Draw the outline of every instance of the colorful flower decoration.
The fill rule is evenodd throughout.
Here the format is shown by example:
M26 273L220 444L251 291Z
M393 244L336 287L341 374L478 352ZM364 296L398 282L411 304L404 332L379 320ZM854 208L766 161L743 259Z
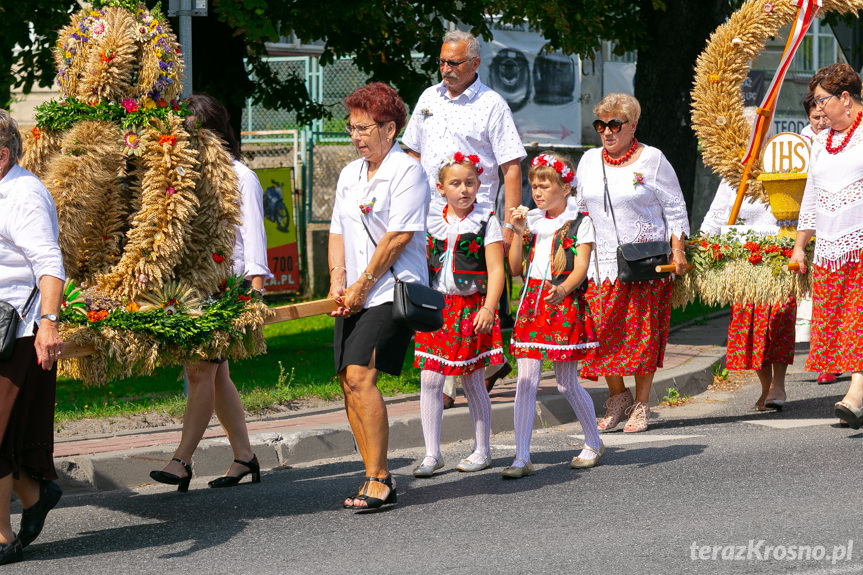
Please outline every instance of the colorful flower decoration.
M111 62L114 58L114 54L112 50L108 49L101 55L101 60L103 63L107 63Z
M167 197L171 197L175 192L175 188L172 186L168 186L166 189L166 193Z
M124 135L124 143L126 147L123 154L130 155L140 156L142 151L140 144L140 138L137 130L128 130Z
M531 164L532 167L539 166L550 166L560 175L563 182L569 184L574 180L574 174L571 169L568 168L564 162L548 154L540 154L532 159Z
M136 101L132 99L124 99L121 104L127 113L134 113L139 111L139 107Z
M644 179L642 174L638 172L634 172L633 174L634 176L633 186L643 185L645 184Z
M176 136L168 134L164 134L159 137L158 144L161 146L169 145L170 146L174 146L176 143Z
M37 140L41 137L41 132L39 128L37 127L33 127L31 131L34 139Z
M718 83L719 79L719 75L716 73L711 73L708 77L708 81L711 83Z
M149 282L149 278L146 274L142 273L138 275L138 282L142 284L146 284Z
M764 13L769 14L773 12L774 6L772 2L767 2L763 5L763 9Z
M440 167L451 166L455 164L461 164L467 161L473 165L478 175L482 174L484 170L481 165L479 156L475 154L471 154L466 156L462 153L457 151L449 158L443 161Z
M217 263L222 263L225 259L224 255L220 252L222 251L221 250L214 252L212 255L212 259Z
M373 197L370 199L366 198L365 200L359 202L359 206L361 213L365 215L370 214L377 198Z
M90 323L94 322L101 321L107 318L109 312L106 310L92 310L87 312L87 318Z
M578 239L566 236L561 239L561 245L564 250L569 250L575 255L577 255L576 247Z
M480 256L480 250L483 244L483 238L479 237L473 239L469 242L468 240L462 240L459 244L459 248L464 252L467 257L472 257L479 260Z

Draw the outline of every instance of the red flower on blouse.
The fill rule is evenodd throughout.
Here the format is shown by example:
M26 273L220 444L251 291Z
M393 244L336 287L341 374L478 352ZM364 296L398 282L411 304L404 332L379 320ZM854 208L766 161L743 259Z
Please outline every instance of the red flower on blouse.
M474 254L478 252L481 247L480 243L479 245L474 239L469 246L469 250L470 254Z

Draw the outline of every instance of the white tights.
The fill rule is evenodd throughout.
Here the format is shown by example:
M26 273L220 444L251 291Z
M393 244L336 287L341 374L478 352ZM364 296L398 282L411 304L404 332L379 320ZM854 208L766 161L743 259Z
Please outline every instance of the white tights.
M527 358L517 358L518 373L514 412L514 425L516 448L516 458L523 461L514 461L513 466L520 467L530 460L530 444L536 410L536 397L542 370L542 360ZM559 391L570 403L582 427L585 438L585 444L599 450L601 443L597 427L595 408L589 394L578 382L577 361L554 361L554 369ZM590 459L596 456L595 452L585 449L578 456L584 459Z
M484 382L484 369L478 369L462 377L462 385L468 401L468 405L474 428L474 453L468 458L477 463L490 456L490 438L491 404ZM440 433L443 410L442 391L446 375L428 370L421 370L420 412L427 456L440 457Z

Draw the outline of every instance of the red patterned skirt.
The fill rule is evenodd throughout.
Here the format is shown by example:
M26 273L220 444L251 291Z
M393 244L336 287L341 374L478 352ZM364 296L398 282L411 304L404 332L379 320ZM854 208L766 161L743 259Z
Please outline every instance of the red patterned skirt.
M813 306L810 337L810 351L806 364L806 370L831 373L850 373L863 371L863 260L846 264L832 272L818 266L814 266L813 285Z
M601 306L599 300L599 290L594 282L590 281L587 295L591 309L602 314L602 320L597 334L600 345L595 356L582 363L580 375L585 378L595 380L600 376L644 375L653 373L662 366L670 322L672 283L670 278L652 281L627 283L604 281L601 287Z
M543 301L549 292L542 289L545 282L530 278L526 287L513 330L510 352L513 356L518 357L557 361L566 361L579 360L591 356L598 345L593 322L585 301L571 292L560 305L552 306Z
M749 304L733 303L728 333L727 356L727 369L732 370L758 370L765 366L776 363L789 365L793 363L794 354L795 327L797 306L796 300L792 295L785 303L777 302L773 304Z
M471 373L477 369L504 363L502 338L497 313L495 313L495 322L491 333L475 334L472 320L485 300L483 294L476 293L467 296L453 295L445 295L444 325L439 331L429 333L415 332L415 367L447 375L461 375Z

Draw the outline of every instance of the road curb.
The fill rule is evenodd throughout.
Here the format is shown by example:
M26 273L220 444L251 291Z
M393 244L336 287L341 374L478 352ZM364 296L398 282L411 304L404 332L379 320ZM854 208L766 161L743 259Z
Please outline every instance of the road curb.
M172 455L175 444L109 452L71 456L55 459L61 487L70 492L129 489L150 483L149 470L162 468ZM270 431L250 435L250 441L263 469L271 469L281 466L354 455L359 452L347 422L285 431ZM712 381L713 366L723 361L726 352L724 347L706 347L699 355L674 368L658 372L651 391L650 405L657 406L668 387L675 387L681 395L696 395L705 391ZM224 473L233 457L227 437L204 439L196 451L192 463L195 475L194 486L204 478L214 477ZM389 449L417 449L417 457L421 455L424 444L419 413L390 417ZM536 429L575 422L576 418L567 400L561 394L542 394L537 397L538 413L534 424ZM446 443L471 439L473 434L472 424L467 406L462 405L445 411L441 431L441 440ZM514 403L506 402L492 404L492 432L497 433L513 430ZM604 404L608 398L607 387L587 387L599 417L604 413ZM387 403L394 403L415 400L418 394L408 394Z

